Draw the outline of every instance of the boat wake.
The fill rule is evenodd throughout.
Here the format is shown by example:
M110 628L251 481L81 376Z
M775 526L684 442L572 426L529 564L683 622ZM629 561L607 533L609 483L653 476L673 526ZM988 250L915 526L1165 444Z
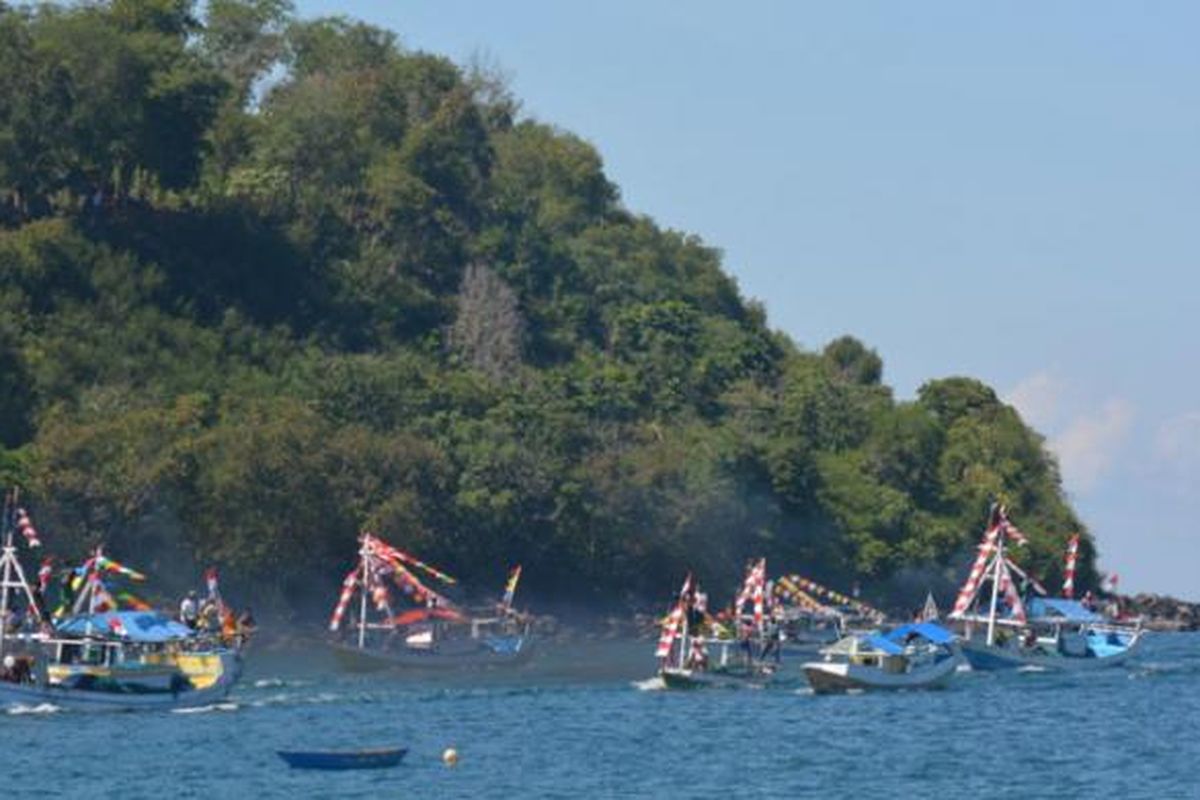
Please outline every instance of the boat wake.
M639 691L655 691L664 690L666 686L662 678L658 676L644 680L631 682L632 687Z
M239 706L237 703L229 702L225 702L202 706L174 709L170 712L178 714L194 714L216 712L226 712L238 710Z
M7 713L11 715L38 715L53 714L62 711L60 707L50 703L44 703L32 706L19 704L7 709Z
M1027 664L1018 667L1016 671L1020 673L1043 673L1048 671L1044 666Z

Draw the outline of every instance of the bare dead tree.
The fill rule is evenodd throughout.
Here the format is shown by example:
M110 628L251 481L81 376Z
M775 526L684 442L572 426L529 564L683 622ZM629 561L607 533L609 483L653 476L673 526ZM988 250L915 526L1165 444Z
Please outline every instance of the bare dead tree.
M489 267L474 263L465 270L458 294L455 319L448 332L447 342L450 349L461 357L464 362L498 381L514 377L521 362L525 324L520 311L516 293Z

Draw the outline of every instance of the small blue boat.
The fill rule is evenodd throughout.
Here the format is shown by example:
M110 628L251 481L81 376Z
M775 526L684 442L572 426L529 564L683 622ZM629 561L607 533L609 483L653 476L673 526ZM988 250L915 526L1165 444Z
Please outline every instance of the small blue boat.
M407 748L381 748L350 751L277 751L278 755L291 767L301 769L336 770L389 768L399 765L407 752Z

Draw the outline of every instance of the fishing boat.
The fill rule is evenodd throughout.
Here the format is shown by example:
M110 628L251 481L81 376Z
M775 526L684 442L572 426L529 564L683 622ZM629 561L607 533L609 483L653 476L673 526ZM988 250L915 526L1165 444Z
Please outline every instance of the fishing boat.
M805 663L801 670L815 693L833 693L850 691L932 689L944 687L953 677L961 660L955 646L955 635L935 623L922 622L902 626L884 634L854 634L821 651L824 660Z
M223 701L241 673L241 662L235 650L195 650L202 644L195 632L157 612L124 612L105 613L93 619L70 618L59 630L23 647L9 641L11 659L19 668L6 670L0 685L0 704L29 706L48 703L66 710L125 710L197 707Z
M330 631L341 636L330 643L341 667L353 671L367 671L393 667L424 668L435 670L513 666L527 662L534 652L529 618L512 607L521 572L520 565L511 570L502 599L492 609L464 609L422 581L417 572L451 586L457 580L368 532L359 537L359 561L343 581L342 591L330 621ZM398 588L416 607L397 612L389 584ZM356 619L343 631L343 621L357 595L358 603Z
M4 546L0 558L0 618L8 622L14 599L22 598L26 604L23 629L11 630L6 623L0 638L0 705L35 706L45 704L68 710L132 710L148 708L177 708L212 704L224 698L241 673L241 661L236 649L215 646L194 631L156 611L119 611L101 576L107 572L130 575L143 580L144 576L103 555L101 547L86 561L79 576L84 590L75 598L70 615L54 620L46 610L45 584L35 592L25 576L16 552L13 532L19 529L31 546L40 546L26 513L15 506L16 493L10 493L4 516Z
M1049 597L1043 587L1007 556L1009 542L1020 545L1027 539L1009 520L1004 506L994 505L974 563L949 616L963 626L962 653L972 670L995 670L1025 668L1060 670L1086 670L1122 664L1137 652L1144 634L1139 620L1117 622L1110 620L1073 598L1075 562L1079 536L1072 536L1068 544L1063 597ZM1025 585L1025 593L1018 586L1018 581Z
M765 558L748 565L746 577L730 612L722 614L723 620L708 615L707 598L691 574L687 576L674 607L664 620L662 632L656 650L660 665L658 674L665 687L671 689L724 688L759 688L782 683L787 676L781 669L781 632L778 616L770 612ZM715 659L709 653L709 647L716 649Z
M277 751L277 755L291 767L298 769L333 770L368 769L388 768L398 766L408 752L407 748L379 748L350 751Z

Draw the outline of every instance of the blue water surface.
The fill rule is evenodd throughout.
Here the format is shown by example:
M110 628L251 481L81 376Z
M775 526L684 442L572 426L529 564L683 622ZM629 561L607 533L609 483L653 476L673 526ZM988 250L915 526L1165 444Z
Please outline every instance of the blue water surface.
M249 655L247 675L226 703L191 713L81 714L18 708L1 717L4 798L41 796L147 798L403 798L746 797L889 796L1052 798L1087 796L1137 798L1200 797L1200 634L1151 636L1137 663L1086 674L960 674L946 691L823 697L800 691L655 691L637 681L653 673L652 642L592 644L571 649L546 649L520 673L461 676L446 680L393 673L362 676L340 674L320 649ZM404 764L396 769L335 773L288 770L275 750L399 746L412 748ZM451 745L462 755L457 768L443 766L440 753Z

